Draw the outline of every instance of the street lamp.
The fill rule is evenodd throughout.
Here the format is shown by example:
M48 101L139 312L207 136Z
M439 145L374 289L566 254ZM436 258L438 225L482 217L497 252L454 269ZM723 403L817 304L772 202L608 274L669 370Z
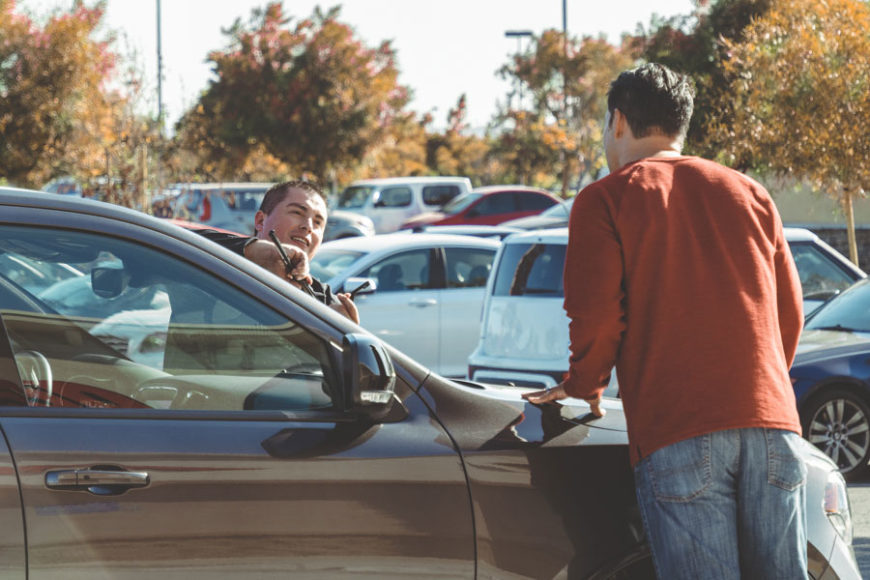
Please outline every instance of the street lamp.
M517 56L521 55L521 43L523 37L532 37L533 33L529 30L506 30L504 36L510 38L517 38ZM518 90L519 102L518 109L522 109L523 103L523 91L522 86L523 84L521 79L517 78L519 87Z

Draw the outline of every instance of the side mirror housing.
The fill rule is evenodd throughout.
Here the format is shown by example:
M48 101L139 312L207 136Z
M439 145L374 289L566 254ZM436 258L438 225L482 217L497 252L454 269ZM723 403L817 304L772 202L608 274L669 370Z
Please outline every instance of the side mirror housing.
M377 288L377 283L374 278L354 277L349 277L345 282L343 286L344 292L354 293L356 295L360 295L371 294L375 292Z
M374 418L380 418L388 413L394 401L394 389L396 381L396 374L389 355L383 345L372 337L363 334L351 333L344 336L342 357L344 393L343 410L360 412Z

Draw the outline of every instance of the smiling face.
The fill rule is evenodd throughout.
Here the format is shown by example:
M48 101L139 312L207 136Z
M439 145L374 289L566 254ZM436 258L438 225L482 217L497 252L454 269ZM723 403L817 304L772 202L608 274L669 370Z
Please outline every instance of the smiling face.
M309 258L313 258L322 240L327 218L326 204L323 198L315 192L299 188L289 188L285 194L283 200L278 203L272 211L267 214L262 211L258 211L255 217L255 224L256 236L261 239L269 239L268 234L270 230L275 230L278 239L283 243L296 246L305 251Z

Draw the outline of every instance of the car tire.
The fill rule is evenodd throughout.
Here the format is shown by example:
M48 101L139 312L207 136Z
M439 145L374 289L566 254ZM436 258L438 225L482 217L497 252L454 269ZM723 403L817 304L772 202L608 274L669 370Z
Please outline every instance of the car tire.
M870 460L870 406L864 398L849 389L841 387L826 388L826 389L810 398L802 408L801 419L804 437L834 461L845 478L851 482L867 474Z

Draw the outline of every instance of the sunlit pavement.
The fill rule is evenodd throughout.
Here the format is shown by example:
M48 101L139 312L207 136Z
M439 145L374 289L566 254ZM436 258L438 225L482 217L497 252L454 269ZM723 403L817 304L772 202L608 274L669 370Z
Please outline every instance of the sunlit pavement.
M849 484L848 488L852 512L854 531L853 544L860 571L863 577L870 579L870 478L865 478L862 482Z

